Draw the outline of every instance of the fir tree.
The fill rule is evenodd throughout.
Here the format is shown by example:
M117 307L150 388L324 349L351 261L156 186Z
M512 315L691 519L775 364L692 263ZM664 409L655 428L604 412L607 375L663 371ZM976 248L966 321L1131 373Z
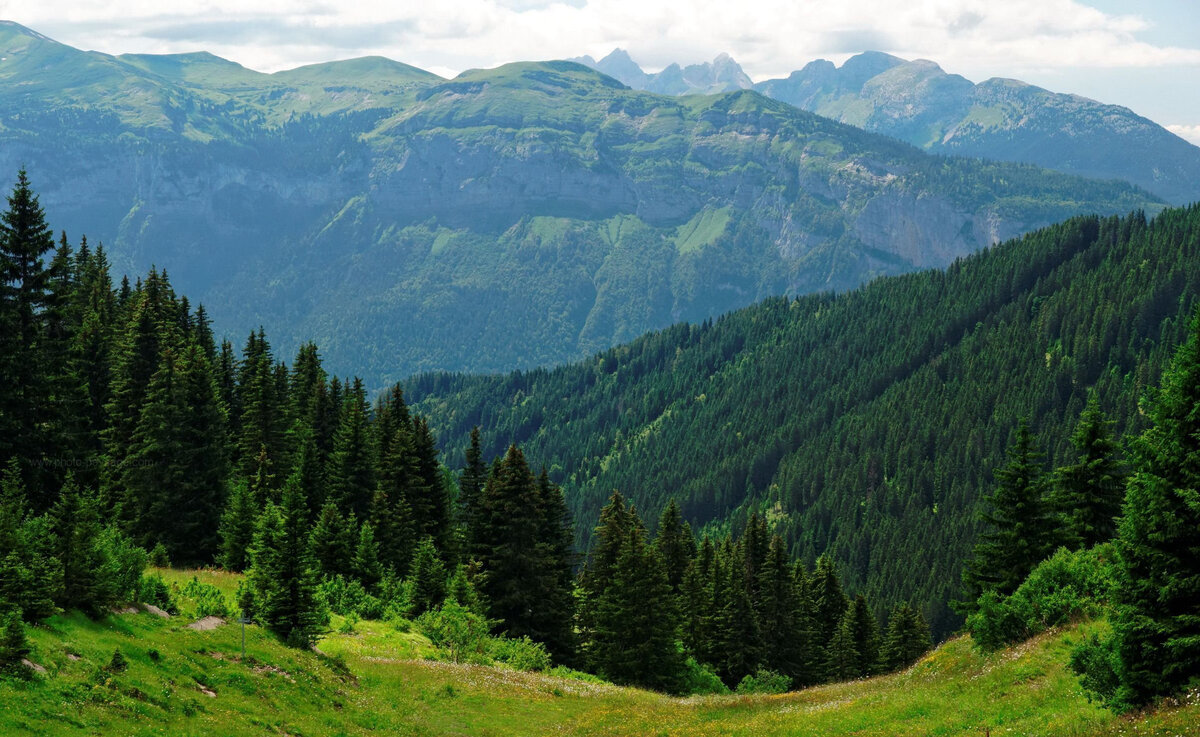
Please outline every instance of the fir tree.
M828 647L839 627L849 602L843 590L832 560L826 556L821 556L817 561L810 582L810 590L814 606L814 627L816 640L813 657L816 665L823 670L824 665L828 662Z
M22 661L28 657L31 651L25 635L22 621L19 610L10 606L4 606L0 601L0 672L21 673Z
M1076 463L1057 469L1055 476L1056 500L1063 522L1062 539L1071 546L1088 548L1113 538L1125 491L1126 473L1124 466L1117 458L1118 445L1112 436L1112 425L1100 410L1097 398L1093 393L1072 437L1072 442L1078 455Z
M465 464L459 476L459 502L461 523L465 530L468 549L472 547L477 536L477 523L475 519L480 496L487 478L487 466L483 463L479 426L474 426L470 433L469 444L465 454Z
M1119 710L1142 706L1159 697L1177 694L1200 678L1200 528L1200 311L1190 323L1187 340L1177 351L1170 369L1164 374L1160 390L1151 395L1148 410L1152 425L1140 435L1133 447L1133 474L1129 482L1116 544L1117 556L1113 623L1117 686L1112 702Z
M913 608L905 601L893 608L889 618L888 626L882 649L882 661L888 672L904 669L916 662L930 647L930 635L928 626L922 614Z
M418 483L412 488L407 500L412 511L417 535L431 535L439 550L450 552L450 528L451 500L440 470L436 441L426 422L418 416L413 422L413 445L417 463Z
M353 558L356 545L356 534L352 527L343 517L333 502L326 502L321 509L311 533L311 543L317 568L326 577L341 575L348 576L353 574Z
M696 552L696 544L689 525L683 520L681 511L676 501L673 497L668 503L659 519L658 530L655 540L655 548L664 562L669 583L675 593L679 593L687 567Z
M575 601L573 568L575 559L573 552L573 525L562 490L550 481L547 471L543 468L537 482L538 512L538 549L541 559L540 591L541 599L533 617L539 632L538 640L544 643L555 661L561 664L574 663L577 645L574 632Z
M795 681L805 678L803 649L811 638L811 632L806 631L799 617L800 603L790 562L787 556L782 538L777 535L772 538L767 557L758 575L759 579L758 588L759 592L758 615L763 644L763 662L769 669L786 675Z
M852 609L848 609L843 616L828 645L826 651L825 673L828 679L834 681L846 681L860 676L860 662L861 658L856 646L855 635L855 623Z
M255 531L258 509L253 496L246 482L240 481L235 483L221 518L219 532L221 540L219 558L221 565L228 570L238 572L245 570L250 564L250 551Z
M58 499L49 514L58 544L55 557L60 563L62 584L60 604L65 609L79 608L91 614L99 614L116 602L118 594L111 579L109 561L101 542L102 528L98 501L94 494L81 489L69 474Z
M961 610L969 612L980 594L991 590L1003 595L1011 594L1027 576L1052 550L1056 541L1052 511L1045 497L1045 481L1042 466L1042 454L1035 449L1034 438L1026 422L1022 421L1017 429L1013 443L1008 451L1009 461L1004 467L996 471L997 489L986 499L987 509L979 515L987 526L975 546L972 559L964 570L963 577L968 599L958 604Z
M874 614L864 597L860 594L855 596L847 615L851 620L853 639L857 656L857 662L854 677L867 677L875 674L879 671L880 659L879 626Z
M252 556L253 566L249 575L254 598L254 615L261 623L292 647L310 648L328 623L328 614L318 596L317 576L315 571L307 532L308 516L305 499L296 477L292 475L282 488L282 507L270 503L259 521L255 536Z
M384 567L380 559L380 549L373 526L368 522L364 522L359 529L358 539L354 549L353 564L353 574L369 592L376 591L385 574Z
M329 498L335 501L343 512L362 518L367 518L370 502L376 488L375 467L376 462L368 421L368 409L362 382L356 378L343 403L342 418L334 439L334 447L330 456L326 473ZM419 512L410 500L415 515Z
M379 557L384 569L401 577L407 574L415 546L412 517L403 498L393 502L386 491L378 489L373 497L370 511L369 522L373 526L379 545Z
M467 564L459 563L447 583L445 597L446 601L453 601L474 614L481 616L486 615L486 606L479 594L468 572Z
M597 600L596 628L591 653L598 672L615 683L637 685L671 693L677 693L682 686L683 658L676 644L678 622L675 604L661 561L646 541L644 528L639 524L628 529L626 538L620 546L610 585Z
M419 543L413 558L411 578L412 586L411 600L412 604L412 614L417 615L435 608L441 604L446 595L446 570L431 536L425 536Z

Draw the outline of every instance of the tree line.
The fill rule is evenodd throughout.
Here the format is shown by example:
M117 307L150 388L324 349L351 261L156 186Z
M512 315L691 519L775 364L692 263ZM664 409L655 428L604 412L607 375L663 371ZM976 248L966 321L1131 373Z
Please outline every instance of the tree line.
M114 286L104 247L54 239L24 171L20 173L3 220L0 371L2 495L0 499L0 597L8 630L74 607L100 615L120 602L153 599L163 588L142 575L148 562L219 566L247 573L237 597L241 610L295 646L310 647L327 628L330 614L419 617L458 607L508 637L539 643L556 662L589 669L613 680L681 692L706 677L732 685L767 670L797 685L860 676L907 664L929 646L928 629L910 608L899 609L886 638L864 600L846 598L831 561L823 559L811 574L793 560L757 517L741 540L706 538L698 544L674 505L652 541L637 513L616 494L600 518L601 539L577 578L574 525L563 494L544 469L535 473L516 444L488 460L476 429L457 473L444 467L429 422L410 410L398 385L370 402L361 381L328 376L314 343L301 346L290 366L277 359L262 328L250 333L240 351L214 337L205 309L176 294L164 269Z

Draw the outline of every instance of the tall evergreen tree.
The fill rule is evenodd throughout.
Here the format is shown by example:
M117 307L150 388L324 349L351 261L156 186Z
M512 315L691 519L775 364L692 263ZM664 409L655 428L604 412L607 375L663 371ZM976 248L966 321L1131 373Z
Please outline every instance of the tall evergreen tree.
M842 587L833 562L828 556L821 556L817 561L810 582L810 590L814 605L814 625L816 640L813 658L821 669L828 661L828 648L836 633L849 603Z
M265 454L266 465L273 470L268 488L271 496L291 470L285 447L285 432L288 428L286 394L281 394L273 356L264 332L261 328L248 338L239 367L237 402L240 415L238 426L240 435L236 447L236 461L242 477L249 479L259 472Z
M221 539L219 557L220 564L228 570L238 572L245 570L250 564L251 551L258 515L258 508L248 484L244 481L239 481L234 484L220 521L219 534Z
M25 170L21 169L12 193L8 198L8 210L0 216L0 464L14 457L21 460L25 480L35 486L30 489L30 502L39 510L48 506L52 489L42 487L49 481L45 472L49 465L33 466L33 460L42 458L49 448L45 420L54 414L51 369L44 354L48 336L45 313L52 304L52 272L43 259L54 249L54 240L37 197L32 190Z
M808 631L800 617L800 603L791 566L782 538L777 535L772 538L767 556L759 573L759 589L758 615L763 643L763 660L766 667L788 676L798 683L806 677L803 651L813 635Z
M470 432L469 444L465 454L465 464L459 476L459 503L461 523L465 530L468 550L472 549L477 535L475 518L480 496L487 478L487 468L483 460L479 427L475 425Z
M644 526L631 525L619 549L611 583L595 602L597 609L592 658L598 672L615 683L637 685L671 693L677 693L682 687L683 657L676 643L678 624L675 598L671 592L662 562L646 540Z
M342 516L333 502L326 502L320 511L312 530L310 538L317 569L324 576L353 575L353 558L357 536L353 526Z
M370 502L376 488L376 460L368 420L368 408L362 382L356 378L344 401L341 421L334 439L334 447L329 459L326 475L329 498L335 501L343 512L362 518L368 517ZM415 505L409 500L415 516L420 513Z
M852 631L857 657L854 677L867 677L879 672L880 658L879 626L874 614L863 595L859 594L855 597L847 614L852 623Z
M1100 409L1098 400L1093 393L1071 439L1078 455L1077 462L1058 469L1055 474L1056 503L1062 516L1063 527L1061 534L1064 541L1073 547L1090 547L1114 538L1116 530L1116 518L1120 515L1127 475L1124 466L1118 459L1118 444L1112 436L1112 423L1107 420Z
M675 593L679 593L687 567L696 552L696 544L689 525L683 520L681 511L675 499L671 498L660 517L654 544L657 551L664 562L669 583Z
M1133 444L1133 475L1129 481L1117 541L1116 580L1113 593L1115 611L1112 620L1115 641L1117 688L1112 703L1123 709L1144 705L1159 697L1176 694L1200 678L1200 510L1200 310L1191 321L1186 342L1177 351L1170 369L1164 374L1160 390L1150 396L1149 415L1152 423Z
M269 503L259 521L252 550L252 568L248 576L254 598L254 614L257 620L292 647L310 648L328 623L328 615L318 595L317 578L308 538L308 513L305 499L296 477L292 476L284 484L281 497L282 507Z
M412 599L413 615L417 615L437 607L445 598L447 577L445 567L431 537L425 536L420 542L414 555L411 578L412 584Z
M386 491L381 488L376 491L371 504L369 520L375 531L379 544L379 554L380 560L385 569L399 576L407 575L416 545L412 516L404 499L392 500Z
M547 471L543 468L537 483L539 530L539 553L542 559L542 598L535 618L540 624L541 640L557 663L574 664L577 646L574 630L575 601L574 584L573 524L562 490L550 481Z
M353 573L368 591L375 592L386 574L381 560L379 543L372 525L367 521L360 526L357 542L355 546L353 560Z
M886 670L893 671L906 668L916 662L929 648L931 643L928 625L922 614L913 608L906 602L902 602L893 609L889 617L888 626L882 649L882 660Z
M832 681L846 681L860 676L860 665L861 657L858 651L855 636L855 624L852 609L848 609L843 616L836 629L826 649L825 673L827 678Z
M981 592L992 591L1005 595L1011 594L1035 567L1053 550L1057 540L1051 505L1046 498L1046 486L1042 463L1043 456L1035 447L1035 441L1027 423L1022 420L1016 431L1014 441L1008 451L1009 462L996 472L997 488L986 500L987 508L980 515L980 520L987 526L975 546L972 559L964 570L963 578L967 593L966 600L958 604L961 610L970 611Z
M58 500L50 511L49 515L58 544L55 556L60 563L62 584L60 606L66 609L79 608L91 614L99 614L115 603L119 593L112 585L110 564L101 540L103 530L98 501L93 493L81 489L74 481L73 476L68 475Z

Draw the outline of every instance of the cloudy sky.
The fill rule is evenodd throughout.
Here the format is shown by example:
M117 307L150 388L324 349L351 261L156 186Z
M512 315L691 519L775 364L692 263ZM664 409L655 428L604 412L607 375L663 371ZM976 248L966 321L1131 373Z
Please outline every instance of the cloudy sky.
M624 48L650 72L674 61L685 63L709 60L722 51L731 54L756 81L785 74L818 57L839 62L860 50L882 50L907 58L927 58L976 82L994 76L1019 78L1060 92L1071 92L1130 107L1200 144L1200 2L1193 0L953 0L690 0L396 0L392 2L307 0L0 0L0 18L23 24L70 45L112 53L207 50L261 71L273 71L309 63L378 53L448 76L469 68L494 66L508 61L604 55L616 47Z

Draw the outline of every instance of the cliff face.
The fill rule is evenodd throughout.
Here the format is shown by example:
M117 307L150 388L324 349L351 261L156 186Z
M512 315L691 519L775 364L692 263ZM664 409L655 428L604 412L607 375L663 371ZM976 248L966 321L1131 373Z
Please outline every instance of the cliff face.
M0 43L8 55L0 69L0 172L26 165L54 226L105 244L117 269L139 274L154 264L167 268L177 289L206 304L219 332L264 326L285 359L302 339L317 339L336 373L362 372L372 387L424 369L497 370L564 362L679 320L701 320L775 294L850 288L872 277L943 264L995 241L1082 211L1119 212L1160 206L1154 198L1124 184L1083 180L1025 167L932 157L901 143L833 122L748 91L678 98L633 91L610 78L572 63L515 64L445 80L387 60L353 60L265 76L206 55L117 58L77 51L3 26ZM29 94L30 68L44 68L46 55L54 56L54 74L37 76L38 94Z

